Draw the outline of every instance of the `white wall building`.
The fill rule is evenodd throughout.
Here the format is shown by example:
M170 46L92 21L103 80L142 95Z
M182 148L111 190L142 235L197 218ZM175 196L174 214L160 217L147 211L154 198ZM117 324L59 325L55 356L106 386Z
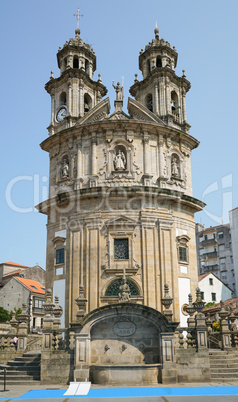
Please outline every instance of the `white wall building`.
M217 303L221 300L226 300L232 298L232 294L233 294L232 290L221 280L214 275L212 272L201 275L198 277L199 287L201 291L201 298L207 303L213 302Z
M238 207L229 212L230 227L231 239L232 243L233 257L234 273L236 278L238 278ZM238 280L236 280L235 287L236 295L238 295Z

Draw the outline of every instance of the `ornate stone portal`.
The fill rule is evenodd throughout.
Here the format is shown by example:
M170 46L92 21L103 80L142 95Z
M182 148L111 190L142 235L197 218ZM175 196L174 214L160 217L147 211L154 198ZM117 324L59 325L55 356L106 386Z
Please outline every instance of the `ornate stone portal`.
M96 66L96 57L92 48L82 40L78 28L75 38L68 41L59 49L57 57L60 74L59 78L51 77L45 88L51 97L51 121L49 127L49 136L40 146L50 154L50 184L49 199L38 206L39 211L48 215L46 285L60 296L60 303L64 308L61 326L71 327L75 332L75 378L88 377L89 371L84 368L94 366L92 374L95 381L102 381L99 364L135 365L134 355L138 364L161 364L159 338L162 332L174 331L173 321L185 323L181 308L187 300L188 293L195 292L197 285L197 268L194 213L202 209L203 203L192 197L191 151L199 145L198 141L189 134L189 125L186 119L186 105L185 96L191 85L185 75L178 77L175 72L178 52L160 37L156 27L155 38L140 52L139 67L144 78L140 81L136 78L129 92L136 99L128 98L128 115L123 110L123 88L120 83L113 85L116 91L115 110L111 115L109 98L103 99L107 92L100 75L97 81L92 80ZM170 322L161 314L164 284L169 285L172 307L167 312ZM155 318L151 330L154 334L151 341L148 322L137 315L139 310ZM152 342L150 349L156 357L151 360L146 353L148 342ZM87 324L100 314L100 324ZM106 378L109 383L117 376L111 372ZM155 379L159 369L151 367ZM113 343L109 342L109 333L113 338ZM118 317L118 311L124 312Z

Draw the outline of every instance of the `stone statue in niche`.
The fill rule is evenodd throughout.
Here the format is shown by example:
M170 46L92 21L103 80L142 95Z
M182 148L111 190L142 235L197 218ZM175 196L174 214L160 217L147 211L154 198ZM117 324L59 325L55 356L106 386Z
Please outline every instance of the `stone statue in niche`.
M113 160L114 165L114 169L117 170L125 170L126 166L126 158L124 153L123 153L120 149L114 158L114 162Z
M128 301L130 300L130 296L131 294L129 286L126 281L127 280L123 278L123 283L124 284L120 285L118 293L119 299L119 301L123 302L124 301Z
M171 172L173 177L178 177L179 175L179 169L177 159L174 155L172 158L171 165Z
M68 160L65 159L63 162L61 172L61 176L62 178L66 178L69 177L69 164Z

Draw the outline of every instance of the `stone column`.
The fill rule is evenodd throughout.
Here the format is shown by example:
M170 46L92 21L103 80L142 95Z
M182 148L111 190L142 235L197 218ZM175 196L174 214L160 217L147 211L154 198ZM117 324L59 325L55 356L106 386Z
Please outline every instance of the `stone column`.
M51 124L54 124L55 112L55 93L53 92L51 96Z
M197 312L197 314L195 318L196 329L197 341L197 350L204 349L208 348L207 347L207 331L206 320L205 316L202 312L203 307L204 309L205 302L202 301L201 297L201 293L199 288L197 288L196 291L196 299L194 303L192 303L192 304L194 308Z
M84 80L80 79L79 84L79 114L82 118L84 115L84 102L83 85L83 81Z
M159 80L159 104L160 108L159 114L163 116L164 115L166 114L165 101L165 84L164 79L162 76Z
M46 292L46 301L42 306L44 310L45 314L43 320L43 344L42 346L43 350L51 350L52 348L52 336L54 320L53 315L52 317L54 307L54 303L52 303L52 293L51 289L47 289Z
M166 114L170 114L172 113L171 108L171 102L170 91L169 84L169 80L166 76L166 89L165 87L166 93Z
M89 334L85 334L77 333L75 336L75 362L74 379L77 381L83 382L89 380L90 356L90 336Z
M164 142L163 135L159 135L158 143L159 145L159 177L163 177L164 175L164 161L163 148Z
M68 88L68 114L71 115L72 115L72 87L71 83L69 83Z
M173 248L172 235L171 230L174 223L169 219L158 218L159 243L160 264L161 284L161 295L165 284L168 284L171 290L171 296L174 300L173 313L174 311L174 307L177 302L176 297L178 297L174 291L177 285L175 287L174 280ZM179 317L174 316L175 321L179 320Z
M89 76L92 80L93 76L93 63L91 62L89 62Z
M224 307L224 303L222 299L220 302L221 306L221 309L219 313L220 319L220 329L222 337L222 350L231 348L231 336L227 319L229 312L226 311Z
M154 93L154 113L158 115L159 113L159 89L158 84L155 84Z
M144 174L147 175L150 173L149 165L150 163L149 146L149 137L145 136L144 137Z
M77 179L81 178L82 173L81 170L82 163L81 156L81 145L82 145L80 141L77 144Z
M26 305L24 302L22 305L22 313L18 315L18 320L19 318L20 323L18 327L18 337L17 350L21 350L23 351L26 349L27 341L28 330L29 314L27 314L26 309Z
M97 152L96 154L97 148L97 141L96 137L93 137L91 141L91 173L92 175L96 175L97 173Z
M186 92L185 88L182 88L182 118L183 122L186 122Z

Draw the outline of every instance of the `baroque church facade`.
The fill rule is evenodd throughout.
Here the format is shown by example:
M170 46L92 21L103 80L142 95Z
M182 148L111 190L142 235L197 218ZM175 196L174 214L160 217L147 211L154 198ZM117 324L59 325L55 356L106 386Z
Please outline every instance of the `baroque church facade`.
M58 79L51 76L45 87L51 98L51 121L48 128L49 136L41 143L41 148L49 153L50 163L49 186L49 199L38 206L40 212L48 215L47 238L46 288L52 288L54 295L59 294L64 313L62 325L66 327L77 321L78 308L75 300L80 296L84 301L85 314L89 315L125 301L131 306L143 307L152 312L163 312L164 285L168 285L169 296L174 300L171 307L174 322L186 323L186 318L181 311L187 301L188 293L194 293L198 283L194 213L203 209L203 203L192 196L191 153L200 143L190 135L186 114L186 94L191 86L184 73L180 78L175 72L178 55L176 49L159 36L159 29L155 29L155 37L139 53L139 68L142 73L142 81L136 76L128 97L127 114L123 110L124 93L120 83L113 84L116 93L115 110L110 114L110 103L100 75L95 80L96 56L92 48L82 40L78 27L73 37L58 50L57 59L60 72ZM127 285L127 291L122 294L122 284Z

